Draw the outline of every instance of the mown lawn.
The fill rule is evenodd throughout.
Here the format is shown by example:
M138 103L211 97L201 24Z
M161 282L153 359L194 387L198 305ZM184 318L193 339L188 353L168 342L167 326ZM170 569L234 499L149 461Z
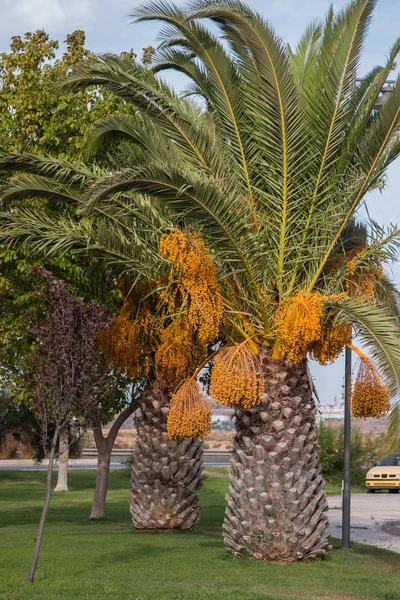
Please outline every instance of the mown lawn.
M108 507L109 519L92 523L88 518L95 477L94 471L74 471L70 473L71 492L53 495L35 582L32 586L25 581L31 558L44 492L45 472L0 472L0 600L38 599L189 600L281 600L288 599L343 600L369 598L388 600L400 599L400 555L357 544L349 551L342 551L338 542L333 540L334 548L326 560L314 563L283 566L245 559L237 559L225 552L221 535L221 527L227 483L224 470L212 470L201 493L202 521L193 533L163 533L135 531L130 519L127 496L129 477L127 471L112 471Z
M342 479L340 475L334 475L336 476L331 476L326 480L325 487L325 491L327 496L341 495L342 491ZM206 474L221 474L225 476L227 475L227 467L207 467ZM351 489L352 493L366 493L365 485L356 484L352 484Z

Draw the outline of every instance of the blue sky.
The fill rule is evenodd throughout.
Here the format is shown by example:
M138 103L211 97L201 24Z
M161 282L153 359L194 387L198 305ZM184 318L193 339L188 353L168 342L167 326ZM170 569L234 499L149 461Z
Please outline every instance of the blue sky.
M132 48L139 54L142 48L150 44L155 45L159 27L157 23L132 25L128 14L142 2L133 0L1 0L0 43L0 52L8 50L11 36L43 28L55 39L63 41L67 34L78 28L85 30L87 37L87 47L94 52L119 52ZM291 44L295 44L308 22L317 18L323 18L331 4L330 0L267 0L263 2L256 0L248 0L250 5L267 17L278 34ZM364 52L360 76L375 65L383 63L390 47L400 34L400 0L379 0ZM388 184L383 193L373 192L368 197L367 203L370 214L380 224L400 223L400 159L390 167L388 174ZM340 399L344 359L339 358L333 366L323 368L313 364L312 370L322 403L331 403L335 395ZM393 274L396 282L400 283L400 265L393 265ZM342 1L333 1L335 11L341 8L348 2Z

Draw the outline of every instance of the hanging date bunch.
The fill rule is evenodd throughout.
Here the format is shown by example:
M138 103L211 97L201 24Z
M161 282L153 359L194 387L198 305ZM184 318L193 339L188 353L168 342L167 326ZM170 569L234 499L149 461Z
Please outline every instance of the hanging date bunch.
M124 373L129 377L135 377L148 374L150 367L150 363L151 343L153 335L153 325L152 316L149 308L142 306L133 320L131 312L135 309L134 302L134 296L128 295L125 299L118 315L110 327L101 331L98 336L98 342L99 348L105 352L108 361L117 372Z
M312 357L323 365L333 362L343 350L345 346L351 344L351 328L349 323L342 323L335 319L335 315L326 305L327 301L333 302L347 295L343 293L327 296L323 295L319 292L312 292L300 291L295 296L285 299L277 310L277 323L280 340L280 351L292 362L297 364L306 357L307 353L311 353Z
M182 317L173 320L160 334L160 342L155 355L155 359L157 376L162 379L168 387L173 388L176 383L186 378L193 370L193 365L195 361L194 352L194 346L185 319Z
M185 318L201 344L211 343L217 337L223 313L223 306L219 284L217 280L217 268L214 260L199 236L195 234L186 235L181 232L175 232L162 235L160 243L161 254L173 264L169 277L170 281L177 280L175 299L169 289L167 301L170 305L174 302L174 308L178 308L184 303Z
M225 348L216 356L211 377L210 396L218 403L226 405L231 405L240 407L244 409L248 409L260 402L261 396L259 377L260 370L257 357L252 352L247 341L236 346Z
M351 327L349 323L341 323L335 319L333 315L329 315L326 319L321 331L321 335L319 339L313 343L311 353L312 358L317 361L322 365L326 365L335 361L342 352L344 347L351 344L352 338Z
M382 263L378 259L371 257L363 258L366 248L362 247L351 251L348 255L348 259L346 267L346 292L349 297L358 298L365 301L375 301L375 288L376 282L382 279L384 273Z
M156 364L157 374L170 387L189 375L207 353L208 345L213 343L218 335L223 314L223 305L218 281L216 264L202 240L195 234L185 235L181 231L162 235L160 243L160 252L171 264L167 279L163 283L159 295L159 310L167 324L160 332L160 344L156 353Z
M292 363L298 363L304 358L313 344L320 341L323 335L323 303L327 299L318 292L312 292L300 291L295 296L285 299L281 304L277 312L277 320L280 339L280 349Z
M167 425L168 435L170 439L180 441L194 438L203 439L211 430L211 407L208 401L201 396L199 386L196 380L193 377L180 384L175 393L171 395L171 400L167 420Z
M359 418L373 417L380 418L388 413L390 409L390 397L387 388L382 381L376 368L369 362L362 360L358 372L355 384L352 391L351 406L351 410L354 417Z

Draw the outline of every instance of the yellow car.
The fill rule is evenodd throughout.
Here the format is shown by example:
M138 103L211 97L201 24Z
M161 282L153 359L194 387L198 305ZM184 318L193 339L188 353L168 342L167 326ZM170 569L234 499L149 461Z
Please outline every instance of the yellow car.
M390 493L399 493L400 489L400 453L386 455L376 466L369 470L366 476L366 485L368 493L375 493L376 490L389 490Z

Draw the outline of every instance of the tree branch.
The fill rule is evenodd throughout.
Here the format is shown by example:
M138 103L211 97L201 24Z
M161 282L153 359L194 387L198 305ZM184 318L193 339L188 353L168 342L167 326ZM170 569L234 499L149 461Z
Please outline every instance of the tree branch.
M138 407L139 403L138 402L138 398L132 395L132 399L130 404L118 415L109 431L107 438L107 443L113 447L117 435L122 425L134 412Z

